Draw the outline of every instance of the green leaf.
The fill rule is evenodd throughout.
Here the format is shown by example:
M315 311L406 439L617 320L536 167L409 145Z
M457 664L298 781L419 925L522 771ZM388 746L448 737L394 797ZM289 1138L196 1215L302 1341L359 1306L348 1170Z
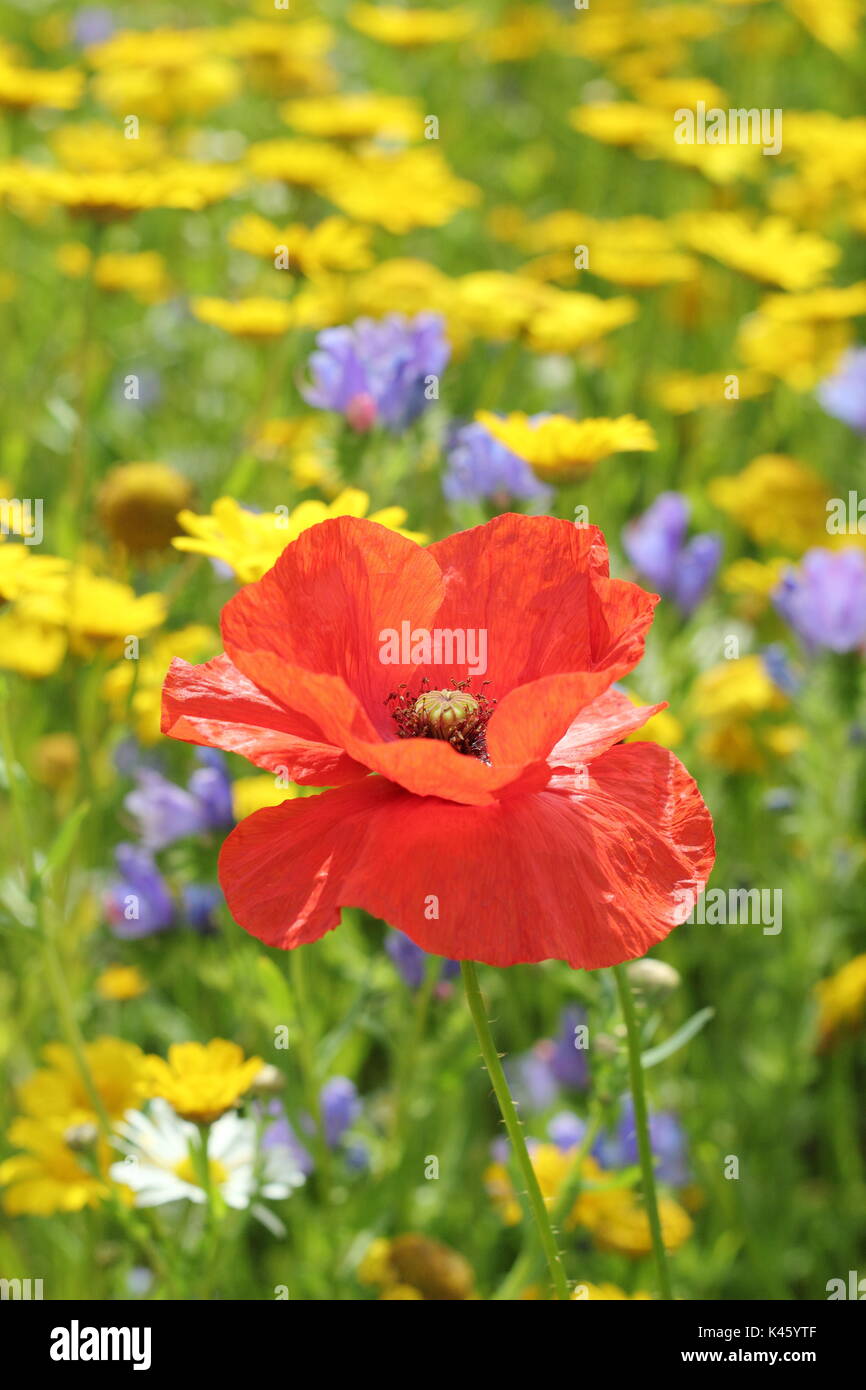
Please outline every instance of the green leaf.
M643 1053L641 1059L643 1068L647 1069L658 1064L686 1045L705 1025L714 1016L715 1010L711 1007L706 1007L695 1014L672 1035L659 1045Z
M40 882L44 882L66 861L76 842L81 825L91 808L89 802L82 802L72 813L65 822L55 839L46 857L39 874Z

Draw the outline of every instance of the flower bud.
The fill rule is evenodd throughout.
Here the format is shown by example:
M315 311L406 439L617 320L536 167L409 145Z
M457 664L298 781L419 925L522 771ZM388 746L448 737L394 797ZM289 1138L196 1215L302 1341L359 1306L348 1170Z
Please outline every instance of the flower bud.
M276 1095L284 1091L285 1083L283 1073L275 1066L269 1063L262 1066L254 1079L251 1088L254 1093L262 1095Z
M71 1126L63 1135L66 1146L74 1152L86 1152L92 1149L98 1138L98 1131L96 1125L88 1122L84 1122Z
M681 982L681 978L676 969L662 961L649 958L644 958L627 964L626 972L632 987L653 995L662 996L673 992Z
M376 422L378 412L375 400L369 393L358 393L348 402L345 412L345 416L348 423L356 432L363 433L369 431Z

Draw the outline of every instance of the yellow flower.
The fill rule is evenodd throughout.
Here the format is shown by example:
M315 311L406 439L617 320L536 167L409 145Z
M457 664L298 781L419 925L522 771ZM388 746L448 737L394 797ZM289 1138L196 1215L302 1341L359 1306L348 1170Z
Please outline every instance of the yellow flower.
M285 122L305 135L317 138L352 140L377 137L417 140L423 135L423 112L415 101L407 97L377 93L338 93L324 97L297 99L282 105L280 113Z
M529 4L523 4L518 6L509 6L498 23L479 34L476 40L476 46L484 60L491 62L519 61L536 56L541 51L557 42L563 27L557 14L547 8Z
M113 965L106 968L96 982L96 990L102 999L110 1001L126 1001L136 998L147 991L147 983L138 968L134 966Z
M769 390L770 380L757 372L746 369L736 373L736 395L731 394L733 389L732 374L714 373L699 374L684 370L668 373L657 381L655 389L656 399L673 414L686 414L699 409L726 405L732 402L756 398Z
M14 609L0 613L0 668L25 676L36 679L53 675L63 662L67 645L64 633L51 625L29 620Z
M455 283L435 266L427 262L407 257L383 261L369 271L356 277L352 286L352 295L356 313L377 317L392 312L412 315L425 310L439 311L448 316L454 299Z
M156 303L167 299L172 291L172 285L163 256L154 251L135 253L108 253L99 257L94 265L94 281L99 288L107 292L129 292L143 304Z
M569 122L577 131L601 142L618 146L647 146L654 130L660 135L663 130L673 145L670 117L653 108L630 102L605 101L575 107L568 114Z
M859 38L859 28L863 15L861 0L783 0L787 7L813 36L837 54L856 49Z
M474 1276L470 1266L463 1256L449 1246L419 1234L407 1233L388 1240L381 1238L373 1241L359 1267L359 1279L364 1284L384 1287L386 1291L381 1297L392 1299L423 1299L429 1301L460 1301L474 1298Z
M65 788L74 781L80 761L79 747L72 733L59 732L42 736L34 746L32 758L32 768L34 779L41 784L53 790Z
M285 507L273 512L258 514L247 511L232 498L221 498L215 502L208 516L183 511L177 519L189 535L175 538L173 543L177 549L210 556L231 566L241 583L249 583L259 579L271 568L287 545L306 529L330 517L343 516L366 517L369 504L368 494L352 488L343 491L329 504L317 499L303 501L290 512ZM368 519L421 543L426 539L422 534L405 530L406 511L399 507L390 507L371 514Z
M538 476L546 481L561 482L585 475L602 459L618 452L651 451L658 447L650 424L629 415L613 419L600 418L575 421L565 416L553 415L534 420L519 411L502 418L483 410L476 413L476 418L497 439L511 451L528 462Z
M611 1283L592 1284L580 1280L571 1295L572 1301L627 1301L652 1300L652 1295L646 1292L640 1291L630 1295L626 1293L618 1286Z
M230 246L275 262L281 247L287 251L288 270L310 277L319 277L328 272L347 272L366 270L373 260L370 246L371 228L357 225L338 215L327 218L313 228L300 224L294 224L281 228L257 214L248 214L232 225L228 235Z
M575 274L575 249L585 245L587 249L587 269L594 275L629 288L643 288L696 278L698 266L694 258L683 253L677 247L672 233L664 222L651 217L639 216L600 221L567 214L549 214L538 224L529 224L528 235L533 230L551 233L557 226L556 218L562 219L563 231L567 228L569 235L564 240L561 235L550 249L559 251L562 257L560 273L550 278L566 278L566 273ZM581 219L585 225L576 225Z
M186 160L172 160L162 164L159 169L158 192L159 206L183 210L198 211L229 197L238 190L245 181L245 175L240 166L227 164L209 164Z
M594 343L610 332L633 321L638 315L637 303L629 297L619 297L605 300L589 294L550 291L550 297L529 322L527 333L528 346L537 352L570 354L590 343Z
M67 580L69 565L65 559L35 553L33 547L26 544L6 543L5 535L0 535L0 599L11 601L34 595L62 593ZM9 533L23 536L25 532L32 534L33 522L22 508L16 520L14 507L7 503L2 514Z
M22 600L18 609L22 616L34 621L65 629L74 650L86 656L99 644L112 645L129 636L142 637L162 624L166 614L166 602L161 594L151 593L138 596L130 586L112 579L95 575L84 566L76 566L71 572L62 593L43 594Z
M698 739L698 749L701 756L709 763L734 773L764 772L768 763L754 731L745 723L733 722L715 725L703 732Z
M292 325L295 316L293 306L286 300L261 297L255 297L234 301L230 301L213 297L202 297L191 301L192 312L200 321L218 327L235 336L257 341L262 341L284 335Z
M739 609L749 620L754 620L766 610L771 598L790 562L782 557L776 557L763 563L750 558L743 558L732 563L723 570L721 577L721 586L724 591L740 599Z
M805 746L807 739L807 732L802 726L794 724L783 724L770 727L763 731L763 740L767 748L778 758L787 758L798 752Z
M357 221L380 225L396 235L402 235L416 228L443 226L461 210L478 202L481 192L475 185L457 177L437 150L428 148L414 148L399 152L371 148L361 153L345 157L346 161L322 189L323 195Z
M629 1188L612 1188L607 1190L584 1192L579 1199L571 1219L575 1223L586 1227L592 1234L595 1244L600 1249L638 1258L652 1251L652 1239L647 1211ZM685 1210L671 1198L663 1196L657 1201L663 1242L667 1251L676 1251L692 1235L693 1223Z
M682 742L684 731L681 722L668 710L663 710L650 718L645 725L626 736L626 742L651 741L670 749L677 747ZM631 694L632 703L639 705L645 703Z
M84 88L84 73L72 67L53 71L39 69L31 69L11 64L0 57L0 107L15 110L26 110L32 107L45 107L64 110L72 109L79 104Z
M531 1161L543 1196L548 1206L554 1201L574 1164L574 1152L563 1150L553 1144L539 1144L532 1150ZM486 1189L506 1226L518 1224L522 1218L522 1209L515 1195L508 1169L503 1163L494 1162L488 1166L484 1173L484 1181Z
M866 314L866 281L861 281L846 287L825 287L798 294L792 293L768 296L760 305L760 313L782 322L819 322L853 318Z
M88 218L101 224L123 220L140 211L161 206L162 190L160 178L152 172L137 169L105 173L89 173L21 165L21 184L23 191L43 200L64 206L73 216Z
M769 454L756 457L738 475L717 477L709 481L707 490L711 501L739 525L759 544L799 555L812 545L826 543L826 511L827 489L822 479L797 459L784 455Z
M492 270L469 273L453 282L449 321L457 325L458 336L462 333L495 341L507 341L523 334L531 321L556 293L527 276Z
M299 795L299 789L294 783L281 787L273 775L262 774L238 777L232 782L232 808L235 819L239 821L261 809L280 805L286 800Z
M402 6L356 3L350 7L347 17L350 24L365 35L390 46L408 48L456 41L466 37L477 28L478 20L472 11L458 6L445 10L431 8L410 10Z
M136 139L127 138L122 128L92 121L64 124L50 134L49 143L59 163L65 168L73 171L105 174L121 172L129 169L156 166L165 156L165 141L162 135L151 127L140 128Z
M101 687L101 694L111 707L114 718L122 723L131 720L137 737L142 743L153 744L160 738L161 694L165 673L172 659L177 656L191 662L202 660L212 655L217 645L217 635L211 628L201 625L190 625L176 631L162 634L146 647L138 661L122 660L107 672Z
M62 243L55 253L55 262L63 274L71 278L82 278L86 276L93 260L89 249L84 243L76 242Z
M100 103L121 117L131 110L142 117L165 123L182 116L200 116L234 99L239 89L239 76L232 64L216 59L197 63L182 73L167 74L155 67L122 68L100 72L94 77L92 85L93 94Z
M759 654L750 654L735 660L724 661L701 673L695 683L692 694L692 703L697 716L704 720L722 722L752 718L763 713L784 708L787 703L786 696L774 685Z
M285 182L290 185L321 190L343 177L349 163L349 155L325 141L281 138L254 143L248 148L246 158L249 169L258 178Z
M856 1028L862 1024L866 1007L866 954L861 954L849 961L831 976L815 985L819 1006L819 1029L821 1040L824 1044L840 1031Z
M646 1211L630 1188L613 1184L610 1176L591 1156L581 1160L582 1187L565 1225L570 1229L580 1225L590 1231L598 1248L637 1257L650 1251L652 1247L650 1228ZM533 1150L531 1160L546 1206L554 1205L564 1183L574 1170L576 1149L562 1150L551 1144L539 1144ZM506 1224L516 1224L523 1216L514 1194L507 1168L495 1162L485 1172L485 1183ZM662 1197L658 1203L663 1239L667 1249L676 1250L691 1235L692 1223L683 1208L670 1198Z
M165 1098L181 1117L201 1123L209 1123L234 1106L250 1088L264 1064L259 1057L244 1058L243 1050L235 1043L221 1039L213 1039L207 1045L194 1042L173 1044L169 1049L167 1061L155 1055L146 1059L148 1096Z
M771 216L756 224L739 212L702 211L683 213L676 220L675 225L679 236L689 247L755 279L795 291L809 290L824 280L841 255L839 247L818 235L797 231L786 218Z
M97 505L100 519L111 537L135 555L168 547L177 530L176 521L178 513L191 504L193 489L188 480L168 465L158 462L130 462L116 467L108 472L99 490Z
M60 1121L65 1128L97 1120L98 1116L71 1049L64 1044L54 1043L43 1048L43 1056L47 1065L33 1073L17 1090L18 1101L26 1116L36 1121ZM119 1038L104 1036L84 1046L84 1054L91 1079L109 1119L117 1119L138 1103L145 1074L145 1057L138 1045Z
M0 1185L6 1188L3 1199L4 1210L10 1215L49 1216L59 1212L73 1212L97 1206L109 1193L109 1183L85 1166L63 1140L70 1127L61 1119L38 1120L19 1116L11 1125L8 1134L9 1141L26 1152L13 1155L0 1164Z
M552 212L534 221L528 222L520 209L506 209L511 230L507 240L514 240L526 251L532 253L573 250L575 245L583 244L597 224L594 219L571 209Z
M260 457L285 464L298 491L316 488L333 498L340 490L341 485L333 465L333 451L321 437L321 420L315 416L275 418L265 422L251 445Z
M161 122L167 122L179 116L199 116L233 99L240 89L240 77L234 65L211 51L211 32L207 30L158 28L147 31L120 30L102 43L88 49L87 58L98 71L93 81L93 91L98 101L121 116L129 112Z
M777 377L797 391L810 391L821 379L832 372L846 348L851 344L851 328L844 322L829 320L804 320L791 322L759 312L745 316L740 325L736 344L739 355L749 366L762 373Z

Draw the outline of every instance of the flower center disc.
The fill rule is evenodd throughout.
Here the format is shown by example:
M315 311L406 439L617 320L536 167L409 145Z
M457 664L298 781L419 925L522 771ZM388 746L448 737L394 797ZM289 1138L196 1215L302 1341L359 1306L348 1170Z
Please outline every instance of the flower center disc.
M424 677L420 694L415 695L404 685L390 695L385 703L395 702L391 712L398 727L398 736L402 738L433 738L448 742L458 752L488 761L486 742L486 726L496 702L488 700L481 690L474 694L468 690L470 681L454 682L451 689L428 689L429 681Z

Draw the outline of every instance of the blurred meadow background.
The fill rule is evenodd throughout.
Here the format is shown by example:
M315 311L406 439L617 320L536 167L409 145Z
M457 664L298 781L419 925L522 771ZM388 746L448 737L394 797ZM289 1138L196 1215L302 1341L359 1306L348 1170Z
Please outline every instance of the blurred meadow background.
M454 969L355 909L316 946L287 954L261 946L230 919L216 880L216 852L236 819L301 792L242 761L160 738L159 691L172 656L202 662L220 651L219 610L239 586L261 577L291 538L328 515L366 515L432 541L510 509L593 522L605 531L615 572L662 594L645 659L625 685L635 700L670 704L636 735L673 748L699 783L717 826L716 902L630 969L643 1030L652 1137L676 1297L707 1300L827 1298L827 1283L866 1265L863 1087L866 554L866 52L863 0L596 1L401 7L332 3L80 4L8 0L0 18L0 316L3 326L0 579L2 733L0 1277L43 1280L44 1298L546 1299L547 1287ZM591 1299L658 1296L639 1181L621 1018L611 975L549 963L480 973L571 1282ZM699 107L782 112L781 144L677 142L675 113ZM349 356L355 384L347 395L334 363Z

